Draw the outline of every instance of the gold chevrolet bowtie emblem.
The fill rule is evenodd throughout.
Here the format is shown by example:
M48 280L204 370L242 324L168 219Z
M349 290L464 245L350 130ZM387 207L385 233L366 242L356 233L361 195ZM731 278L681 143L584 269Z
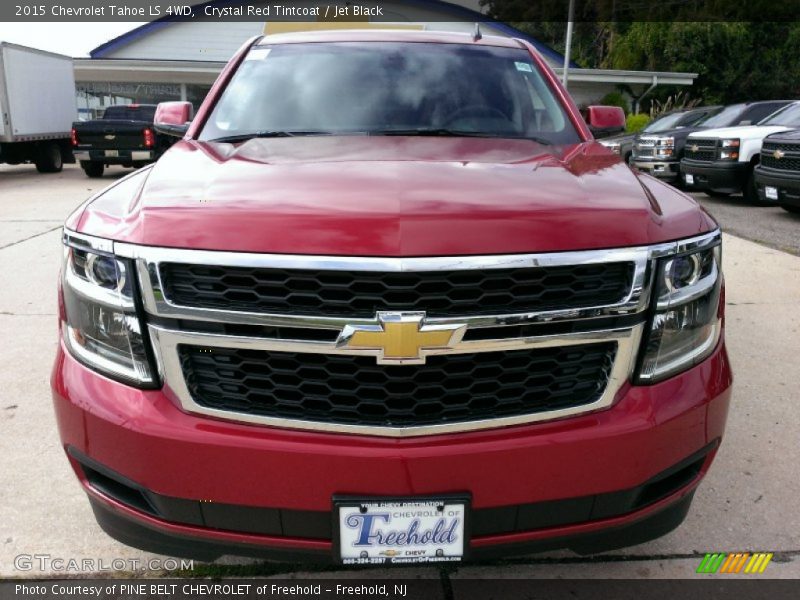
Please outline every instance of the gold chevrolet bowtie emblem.
M699 146L695 144L689 147L692 152L696 152L699 150Z
M421 364L425 362L426 351L449 348L460 341L466 329L466 324L425 325L425 312L377 312L376 324L348 325L343 329L335 346L352 350L363 350L375 355L379 364Z
M773 158L779 160L785 156L784 152L778 149L776 150L775 150L773 154Z

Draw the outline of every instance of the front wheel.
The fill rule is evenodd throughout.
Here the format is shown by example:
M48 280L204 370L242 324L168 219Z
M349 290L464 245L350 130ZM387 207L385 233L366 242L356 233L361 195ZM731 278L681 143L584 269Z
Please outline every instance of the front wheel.
M54 173L61 172L63 167L63 162L60 145L51 142L43 145L39 148L35 161L35 165L38 172L43 173Z
M81 161L81 166L84 171L88 177L93 178L98 178L102 177L104 170L104 165L102 162L92 161Z

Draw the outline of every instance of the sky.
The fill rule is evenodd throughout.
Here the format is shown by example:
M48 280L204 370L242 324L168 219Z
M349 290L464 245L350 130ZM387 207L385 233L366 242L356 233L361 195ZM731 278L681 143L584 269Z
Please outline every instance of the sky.
M145 23L143 22L59 23L14 23L0 22L0 40L76 57L87 57L90 50L114 38Z

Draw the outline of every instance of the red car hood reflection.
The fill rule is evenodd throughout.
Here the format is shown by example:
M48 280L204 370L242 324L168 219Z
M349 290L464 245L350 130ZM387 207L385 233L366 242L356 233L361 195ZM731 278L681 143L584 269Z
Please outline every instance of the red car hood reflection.
M596 142L567 146L544 146L531 141L471 138L380 137L342 136L257 139L238 144L180 141L151 170L133 178L144 182L125 197L109 192L88 206L73 224L84 233L146 245L249 252L373 256L415 256L489 254L559 251L641 245L692 236L715 228L714 222L688 197L651 178L637 175Z

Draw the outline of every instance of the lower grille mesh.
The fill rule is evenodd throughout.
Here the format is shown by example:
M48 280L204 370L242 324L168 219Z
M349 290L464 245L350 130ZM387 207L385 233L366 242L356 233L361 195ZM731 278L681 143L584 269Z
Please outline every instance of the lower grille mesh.
M402 427L431 425L524 415L586 405L598 400L608 383L617 347L615 342L542 349L431 356L424 365L378 365L374 357L277 352L218 348L209 349L187 345L179 346L179 355L188 388L196 403L207 408L266 417L296 419L335 424Z

